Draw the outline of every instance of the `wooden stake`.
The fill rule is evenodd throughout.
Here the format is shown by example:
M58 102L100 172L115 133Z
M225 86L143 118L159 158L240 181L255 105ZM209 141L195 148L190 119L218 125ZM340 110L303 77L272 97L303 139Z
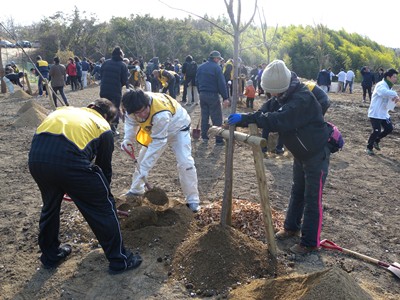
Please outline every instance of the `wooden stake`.
M277 258L277 251L273 223L271 210L269 198L268 186L266 178L264 165L263 160L263 154L260 146L252 145L257 179L258 186L259 190L261 207L263 215L266 237L268 245L268 249L272 257L275 259ZM249 124L250 134L253 135L257 135L258 131L256 124Z
M24 74L25 82L27 86L27 93L30 95L32 95L32 91L29 79L28 80L28 75L25 71Z

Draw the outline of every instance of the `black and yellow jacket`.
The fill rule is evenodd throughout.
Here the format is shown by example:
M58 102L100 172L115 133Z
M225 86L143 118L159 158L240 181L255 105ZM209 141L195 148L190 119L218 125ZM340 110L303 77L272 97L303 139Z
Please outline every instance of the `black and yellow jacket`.
M102 170L109 183L111 183L112 171L111 161L114 148L114 138L109 123L96 111L90 108L61 107L49 115L40 125L37 129L33 139L29 155L29 162L50 163L56 165L70 166L72 168L88 168L94 163L99 166Z

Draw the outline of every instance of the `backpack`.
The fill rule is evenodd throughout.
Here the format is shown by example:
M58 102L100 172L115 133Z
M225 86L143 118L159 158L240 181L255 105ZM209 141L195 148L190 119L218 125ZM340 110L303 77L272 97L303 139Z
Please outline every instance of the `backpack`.
M195 61L193 61L187 65L186 72L186 77L193 78L196 76L197 69L197 65Z
M340 131L337 126L330 122L326 122L328 127L331 131L330 135L328 139L328 146L330 149L331 153L334 153L342 149L344 145L344 140L342 135Z

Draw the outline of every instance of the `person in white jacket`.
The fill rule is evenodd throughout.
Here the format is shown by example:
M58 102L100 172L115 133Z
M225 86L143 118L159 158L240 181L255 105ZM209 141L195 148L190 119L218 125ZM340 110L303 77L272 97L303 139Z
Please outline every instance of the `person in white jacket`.
M144 194L145 190L145 179L169 144L172 148L177 160L177 165L182 191L185 196L188 207L194 212L198 212L200 208L197 173L194 161L191 152L191 142L190 129L191 119L186 110L174 99L168 95L160 93L143 92L140 88L125 93L122 98L122 102L125 113L124 139L121 144L121 148L128 148L132 147L135 140L142 146L137 159L138 164L134 172L132 184L126 196L135 196Z
M379 151L381 150L379 143L385 137L393 131L393 126L390 117L389 112L399 100L399 97L396 91L392 90L393 85L396 84L398 72L394 69L389 69L384 74L384 79L376 84L372 95L372 99L369 107L368 114L373 130L369 138L366 153L369 155L374 155L374 148ZM383 127L384 131L381 131L381 127Z

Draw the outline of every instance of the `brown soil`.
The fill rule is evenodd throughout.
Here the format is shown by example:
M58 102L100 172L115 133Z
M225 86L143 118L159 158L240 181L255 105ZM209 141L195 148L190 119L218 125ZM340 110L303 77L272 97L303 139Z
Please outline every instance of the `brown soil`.
M1 211L0 216L0 299L186 299L199 297L241 299L397 299L400 292L400 281L384 268L332 251L324 250L302 257L290 256L288 249L297 239L278 243L278 257L276 265L270 260L264 234L252 152L246 145L235 144L234 167L232 228L219 225L224 186L224 147L215 147L212 138L208 145L193 141L193 151L198 173L200 194L203 208L200 214L194 215L184 204L172 152L167 150L149 176L149 182L167 192L169 202L163 206L152 205L147 199L126 199L121 196L117 197L118 208L129 213L129 217L120 217L125 245L132 250L140 252L144 260L138 269L114 276L107 274L107 261L92 232L72 202L65 202L62 207L60 241L72 244L74 253L57 269L52 271L43 269L38 260L40 254L37 245L38 223L41 205L40 193L27 168L27 156L32 136L38 124L52 108L50 100L46 98L15 98L16 93L11 97L1 95L0 152ZM339 126L346 140L344 151L332 155L330 171L324 190L324 224L322 238L327 238L345 247L388 262L398 261L400 251L398 193L398 176L400 169L399 128L400 121L398 111L391 114L396 127L394 133L381 142L382 150L374 158L364 155L365 142L371 129L366 114L368 105L361 103L360 89L353 94L330 94L332 105L325 118ZM279 156L270 153L264 161L275 229L281 228L291 184L291 154ZM113 162L114 172L112 186L114 195L122 195L129 188L134 165L131 160L119 147L122 136L116 139ZM69 102L75 106L85 106L98 97L99 87L94 85L82 91L74 92L66 91ZM199 105L187 108L192 117L192 123L196 125L199 117ZM262 104L263 98L257 100L257 105ZM239 111L246 111L239 105Z

